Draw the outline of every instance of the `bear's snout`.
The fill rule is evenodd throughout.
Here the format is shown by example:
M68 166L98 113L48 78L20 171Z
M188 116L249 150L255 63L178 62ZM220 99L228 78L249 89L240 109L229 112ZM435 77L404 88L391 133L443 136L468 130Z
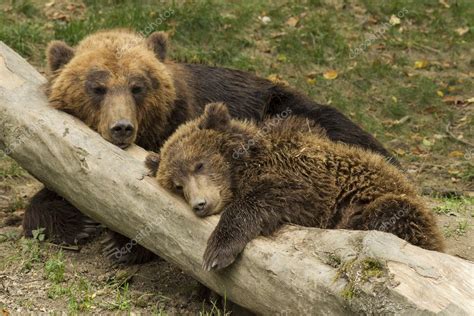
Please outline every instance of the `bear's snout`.
M128 120L124 119L121 119L114 123L110 128L110 133L113 139L114 143L115 143L120 147L126 147L130 145L131 137L133 136L135 128L132 123Z
M202 198L198 198L191 202L193 210L198 216L205 216L207 211L207 203L206 199Z

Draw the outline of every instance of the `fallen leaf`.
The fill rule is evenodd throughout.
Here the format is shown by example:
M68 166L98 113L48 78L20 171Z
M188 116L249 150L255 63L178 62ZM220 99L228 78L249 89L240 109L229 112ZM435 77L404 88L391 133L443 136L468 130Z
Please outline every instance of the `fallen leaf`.
M459 151L456 150L451 152L447 155L452 158L457 158L464 157L464 153L460 151Z
M444 95L444 93L440 90L439 90L436 92L438 96L443 97Z
M288 33L281 31L283 32L275 32L270 34L271 39L272 38L276 38L281 37L287 34Z
M445 1L447 0L439 0L438 2L446 8L450 8L450 5Z
M462 27L455 29L456 33L460 36L462 36L468 32L469 31L469 27L465 26L467 27Z
M311 85L315 85L316 83L316 79L312 78L308 78L307 81L308 84Z
M280 84L285 86L289 86L289 83L285 80L279 75L277 74L270 74L271 75L267 76L267 79L276 84Z
M263 24L267 24L271 22L271 18L267 16L259 16L258 18Z
M399 25L401 22L400 17L399 19L396 15L392 15L390 18L389 23L392 25Z
M291 27L296 27L297 23L298 25L299 19L295 17L291 17L284 23L287 25Z
M463 104L463 100L462 97L458 96L447 96L443 98L443 102L445 102L447 104L455 105L459 105Z
M307 79L308 78L313 79L317 77L318 73L319 72L313 71L312 71L306 74Z
M394 150L395 153L400 156L404 156L406 153L406 151L400 148L398 148Z
M394 102L398 102L398 99L394 96L391 97Z
M425 138L424 140L423 138L422 144L427 147L429 147L433 146L433 142L432 142Z
M287 56L283 54L278 54L277 56L277 60L280 62L286 62L287 60Z
M430 63L426 60L422 60L418 61L415 61L414 67L416 68L414 69L421 69L426 68L429 64Z
M467 103L471 104L469 103L474 103L474 97L473 97L471 98L470 98L466 100L467 102Z
M337 71L333 70L329 70L323 73L323 77L327 80L333 80L337 78L338 76L338 75Z

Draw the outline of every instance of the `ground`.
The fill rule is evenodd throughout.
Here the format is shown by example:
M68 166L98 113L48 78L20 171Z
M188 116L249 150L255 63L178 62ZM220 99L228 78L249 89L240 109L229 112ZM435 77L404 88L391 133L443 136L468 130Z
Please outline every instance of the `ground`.
M146 35L155 30L164 30L170 33L172 46L171 57L178 60L226 66L254 72L263 77L287 82L308 94L316 101L337 107L376 136L400 159L408 176L417 184L436 214L447 241L448 253L474 261L474 114L474 59L474 27L474 3L468 0L396 1L384 3L374 0L316 0L299 3L263 0L227 3L222 1L189 3L182 5L152 1L119 1L11 0L0 3L0 39L18 52L41 71L45 69L44 49L50 40L59 38L73 45L86 35L101 28L116 27L130 27ZM132 267L112 267L99 252L99 239L81 249L61 249L42 240L41 231L33 241L21 238L20 224L26 201L41 185L10 159L0 154L0 308L6 313L16 311L87 311L142 312L160 314L222 314L228 312L202 303L196 294L197 283L177 269L163 261Z

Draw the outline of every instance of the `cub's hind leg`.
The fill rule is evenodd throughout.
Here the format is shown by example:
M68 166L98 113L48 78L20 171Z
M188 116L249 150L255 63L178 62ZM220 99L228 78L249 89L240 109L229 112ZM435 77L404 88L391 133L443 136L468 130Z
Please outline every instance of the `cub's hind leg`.
M391 233L413 244L429 250L443 251L444 246L444 242L433 215L422 202L417 198L404 195L386 194L363 206L355 207L353 212L347 216L343 225L338 225L339 228L355 229L360 230L377 230Z

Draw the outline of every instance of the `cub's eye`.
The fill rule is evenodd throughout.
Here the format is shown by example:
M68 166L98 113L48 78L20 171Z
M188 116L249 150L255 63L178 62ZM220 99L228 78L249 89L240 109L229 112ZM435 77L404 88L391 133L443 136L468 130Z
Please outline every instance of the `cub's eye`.
M177 191L182 191L183 190L183 186L181 185L175 185L176 192Z
M203 170L204 166L204 165L203 163L199 163L197 164L196 164L195 168L195 172L198 172Z
M105 95L107 91L107 89L106 88L102 86L98 86L98 87L93 88L93 92L98 95Z
M132 94L140 94L143 90L143 88L139 86L133 86L131 89Z

